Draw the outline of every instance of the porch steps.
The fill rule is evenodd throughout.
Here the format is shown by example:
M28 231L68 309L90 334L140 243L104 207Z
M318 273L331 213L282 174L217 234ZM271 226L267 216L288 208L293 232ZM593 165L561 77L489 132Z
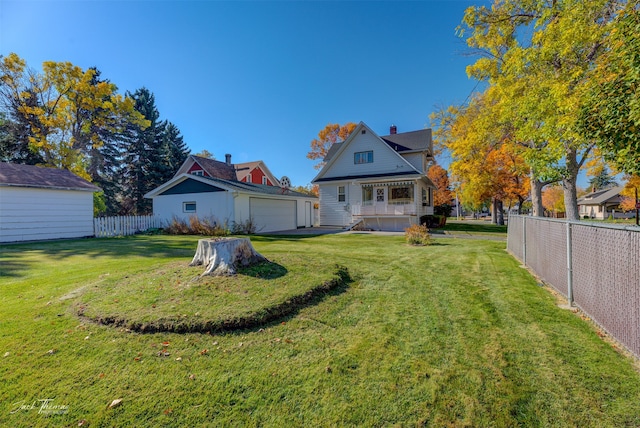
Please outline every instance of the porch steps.
M363 222L363 219L357 219L345 227L345 230L354 230L359 224Z

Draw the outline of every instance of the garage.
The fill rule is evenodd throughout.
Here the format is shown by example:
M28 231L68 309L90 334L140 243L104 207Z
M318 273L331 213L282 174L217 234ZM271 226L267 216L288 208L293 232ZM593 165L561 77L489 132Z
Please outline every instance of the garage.
M257 231L260 233L296 229L296 201L292 200L276 199L260 198L250 197L250 214L257 226Z

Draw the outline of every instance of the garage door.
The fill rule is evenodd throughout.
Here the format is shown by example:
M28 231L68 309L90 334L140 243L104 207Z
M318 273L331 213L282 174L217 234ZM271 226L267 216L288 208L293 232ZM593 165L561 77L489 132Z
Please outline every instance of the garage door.
M295 201L287 200L256 198L250 198L250 210L251 216L256 224L258 233L296 229L296 205Z

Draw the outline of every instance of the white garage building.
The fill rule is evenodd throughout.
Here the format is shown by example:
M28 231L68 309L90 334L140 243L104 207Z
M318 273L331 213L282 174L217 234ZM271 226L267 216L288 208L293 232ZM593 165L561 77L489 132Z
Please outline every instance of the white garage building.
M243 224L250 219L255 224L257 233L281 231L313 226L313 205L317 202L317 198L281 187L250 183L186 173L182 173L144 196L153 200L153 213L167 223L174 218L185 220L194 215L202 219L211 218L230 227L234 224Z
M0 242L10 242L53 239L86 237L94 235L93 222L93 192L100 191L98 187L66 170L0 162Z

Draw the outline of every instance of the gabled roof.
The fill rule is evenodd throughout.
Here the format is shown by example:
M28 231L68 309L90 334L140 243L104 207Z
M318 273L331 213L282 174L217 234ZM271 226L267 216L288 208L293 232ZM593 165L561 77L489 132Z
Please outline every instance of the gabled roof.
M234 164L237 180L241 181L250 174L250 172L259 167L264 173L274 184L274 186L279 186L279 181L271 172L263 161L259 160L259 161L248 162L244 163Z
M381 139L391 148L397 152L418 151L427 151L431 157L432 155L432 133L431 129L425 129L421 130L388 135L379 137ZM323 160L327 163L335 154L340 148L343 142L339 142L332 145Z
M159 195L174 186L186 180L190 179L229 191L236 191L244 193L248 193L266 195L296 197L303 197L313 199L318 199L312 195L305 194L276 186L240 182L235 180L229 180L212 177L197 176L192 174L183 173L144 195L145 198L151 198Z
M431 129L424 129L415 131L393 134L380 137L385 143L398 152L407 151L428 151L429 155L432 156L432 134Z
M63 190L77 190L94 192L101 190L96 186L67 170L29 165L15 164L0 162L0 186L43 188Z
M598 190L590 193L582 197L577 200L578 205L599 205L604 204L608 202L613 202L617 203L620 202L620 194L624 188L623 186L618 186L611 188Z
M325 177L325 175L353 140L360 134L366 131L377 138L382 146L386 146L394 152L397 157L399 162L408 169L402 173L408 175L414 175L418 177L426 176L415 168L408 160L399 153L405 150L418 151L427 150L427 144L420 145L419 141L426 136L425 131L430 135L430 130L417 131L404 134L413 134L402 138L402 134L394 134L391 141L401 141L412 147L402 146L403 150L391 146L389 142L380 137L363 122L360 122L344 142L333 144L324 160L325 164L320 171L312 181L312 183L326 181L339 180L353 178L365 178L372 175L362 176L354 174L338 177ZM388 175L396 174L400 171L388 171ZM394 138L399 135L399 139Z
M228 163L194 155L190 155L181 166L174 176L175 177L188 171L195 162L208 174L213 177L230 180L237 180L236 173L233 164L226 164Z

